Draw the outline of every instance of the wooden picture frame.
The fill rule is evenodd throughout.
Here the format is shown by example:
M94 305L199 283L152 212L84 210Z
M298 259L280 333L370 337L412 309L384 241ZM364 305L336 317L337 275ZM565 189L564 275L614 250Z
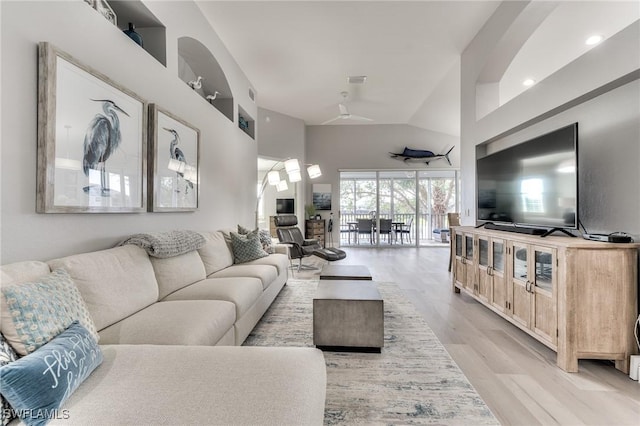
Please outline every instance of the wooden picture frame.
M41 213L125 213L146 211L146 155L147 103L142 98L47 42L40 42L39 47L38 106L38 139L36 212Z
M200 169L199 165L200 131L193 125L152 103L149 108L149 133L150 137L149 152L149 176L148 201L149 211L158 212L182 212L198 210L200 189L199 182Z

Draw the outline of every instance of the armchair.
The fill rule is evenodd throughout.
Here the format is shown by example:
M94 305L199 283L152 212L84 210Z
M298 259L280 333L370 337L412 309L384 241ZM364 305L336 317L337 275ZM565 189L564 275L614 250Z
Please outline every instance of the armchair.
M275 217L274 220L276 227L276 233L280 243L289 245L289 253L290 259L299 259L298 270L303 269L315 269L315 268L303 265L301 259L312 255L322 247L317 240L304 238L300 229L296 226L298 222L296 215L281 215Z
M289 255L290 259L299 259L298 270L305 269L317 269L310 266L306 266L302 264L302 258L314 255L328 261L334 261L346 258L346 253L340 249L334 248L323 248L317 240L304 238L300 229L296 226L298 222L296 215L281 215L274 217L276 232L280 243L289 245Z

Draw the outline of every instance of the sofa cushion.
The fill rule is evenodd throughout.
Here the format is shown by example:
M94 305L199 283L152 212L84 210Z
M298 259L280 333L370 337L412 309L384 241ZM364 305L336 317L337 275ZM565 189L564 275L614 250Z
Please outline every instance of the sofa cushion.
M290 261L287 254L275 253L268 256L245 263L245 265L270 265L276 267L279 275L282 274L288 275L288 270L290 266Z
M278 276L277 268L270 265L259 265L240 264L236 265L233 265L229 267L208 276L208 278L244 277L253 277L261 280L263 289L266 289Z
M63 268L67 270L79 289L98 330L102 329L150 305L158 300L158 286L155 278L154 271L148 256L142 248L131 245L99 251L74 255L49 261L49 265L52 269Z
M201 258L196 250L177 256L166 258L160 258L150 257L151 264L152 263L159 289L159 300L169 294L188 285L206 278L205 268Z
M236 264L248 262L257 259L268 256L268 253L263 250L261 242L260 242L257 230L244 235L233 232L231 234L232 249L234 256L234 263Z
M206 279L176 291L163 299L164 301L181 300L223 300L234 303L236 310L236 318L241 318L255 303L259 299L263 292L262 282L257 278L243 277L236 278L218 278Z
M1 318L0 328L5 337L19 354L25 355L34 351L62 332L76 320L86 327L97 342L98 336L94 324L83 299L68 273L63 269L57 269L52 272L31 281L1 286L2 297L0 298Z
M27 356L0 368L0 380L2 384L2 392L15 411L27 425L43 425L47 416L40 413L52 413L60 408L66 399L86 380L96 367L102 363L103 357L101 350L94 338L85 328L76 321L68 328L48 343Z
M14 350L4 338L2 334L0 334L0 367L1 367L17 360L18 356ZM15 414L11 406L2 395L0 395L1 409L0 415L1 425L5 426L15 418Z
M231 347L116 345L102 347L105 358L103 363L62 407L72 413L69 419L54 420L51 424L72 425L107 424L147 424L152 425L171 424L266 425L323 425L326 388L326 369L323 353L314 348Z
M167 301L169 302L158 302L105 329L100 331L101 344L142 344L165 345L214 345L232 328L236 318L234 304L226 301L209 300Z
M221 231L214 232L201 232L207 243L201 248L197 250L203 262L207 276L211 274L227 267L233 265L233 255L232 250L224 235Z

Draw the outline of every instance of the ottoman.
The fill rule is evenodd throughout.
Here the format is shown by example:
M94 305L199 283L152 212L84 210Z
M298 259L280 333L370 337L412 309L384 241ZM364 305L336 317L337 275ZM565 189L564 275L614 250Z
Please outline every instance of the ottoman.
M375 352L379 352L384 345L384 312L383 301L374 281L320 280L313 301L313 333L314 345L323 350L347 350Z

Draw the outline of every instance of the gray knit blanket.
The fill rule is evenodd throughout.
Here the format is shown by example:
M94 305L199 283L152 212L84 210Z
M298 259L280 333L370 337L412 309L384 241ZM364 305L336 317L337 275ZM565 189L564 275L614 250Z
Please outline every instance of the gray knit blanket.
M205 245L206 241L202 235L196 232L187 230L176 230L164 232L134 234L117 245L121 246L127 244L133 244L145 249L149 256L160 258L167 258L180 255L200 248Z

